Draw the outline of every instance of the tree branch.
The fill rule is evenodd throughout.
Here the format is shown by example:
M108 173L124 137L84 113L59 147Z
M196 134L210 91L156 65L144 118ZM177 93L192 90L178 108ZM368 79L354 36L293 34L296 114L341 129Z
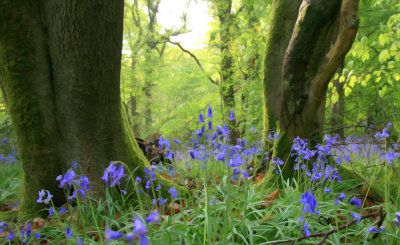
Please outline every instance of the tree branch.
M346 224L325 232L322 232L314 233L308 236L303 236L299 238L297 238L285 240L273 242L272 245L284 243L289 243L289 242L293 244L296 242L309 238L315 237L319 237L323 236L323 240L317 244L322 244L327 240L328 236L341 230L346 229L350 226L358 222L363 219L374 217L380 217L380 219L377 225L378 225L382 222L386 215L386 212L383 211L382 207L377 211L372 213L366 214L361 216L360 220L353 219Z
M180 43L171 41L170 39L167 39L167 43L168 42L179 47L182 51L188 54L194 59L201 70L205 75L206 73L207 78L214 84L219 85L219 82L212 79L207 73L204 69L199 61L195 55L188 50L182 47Z

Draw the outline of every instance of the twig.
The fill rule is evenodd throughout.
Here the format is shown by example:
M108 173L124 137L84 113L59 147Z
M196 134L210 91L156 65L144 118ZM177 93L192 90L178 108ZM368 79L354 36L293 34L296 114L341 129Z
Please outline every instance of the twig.
M219 83L211 78L204 69L199 61L195 55L188 50L184 49L180 43L171 41L170 39L167 39L167 43L168 42L179 47L182 51L188 54L194 59L201 70L202 71L206 74L207 78L213 83L217 85L219 85Z
M314 237L319 237L323 236L323 240L317 244L322 244L327 240L328 236L341 230L346 229L350 226L358 222L363 219L380 216L380 220L378 224L381 223L386 215L386 212L384 212L381 206L380 209L376 212L371 213L367 214L361 216L360 220L353 219L346 224L325 232L322 232L314 233L308 236L303 236L299 238L295 238L286 240L278 241L272 243L273 245L278 244L285 243L289 243L289 242L293 244L296 242L309 238Z
M376 226L379 229L381 227L386 216L386 213L384 213L382 207L379 209L380 215L379 214L380 218ZM376 239L378 237L379 233L378 232L376 233L372 236L372 239Z

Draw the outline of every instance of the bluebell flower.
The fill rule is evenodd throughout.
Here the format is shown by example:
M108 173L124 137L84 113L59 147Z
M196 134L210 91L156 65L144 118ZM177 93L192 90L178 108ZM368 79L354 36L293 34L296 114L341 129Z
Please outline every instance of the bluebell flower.
M178 197L178 193L175 187L171 187L168 192L169 193L171 194L172 199L177 198Z
M6 240L11 241L13 241L15 237L13 233L13 230L10 230L8 235L6 239Z
M72 164L73 169L74 168L77 168L78 166L76 159Z
M141 182L141 178L140 177L136 177L135 181L139 183Z
M159 206L164 205L162 204L166 203L167 199L162 198L164 197L159 197L161 198L157 199Z
M276 140L274 139L279 140L279 135L275 132L273 132L269 134L268 137L271 141L272 141Z
M208 121L208 128L206 129L211 130L213 130L212 126L212 122L210 121Z
M249 177L249 176L246 170L243 170L242 173L244 177L244 178L248 179Z
M82 241L81 237L78 237L77 241L78 245L83 245L83 241Z
M361 216L355 213L351 213L351 214L358 223L361 219Z
M311 234L309 230L310 225L306 222L305 221L303 228L303 232L306 237L310 236Z
M299 216L298 219L299 222L303 222L304 220L304 216Z
M70 168L64 176L60 175L55 179L58 181L60 181L59 188L63 188L66 185L68 185L68 187L71 187L73 183L73 181L77 176L73 170L71 169Z
M68 210L66 209L62 206L59 211L59 215L60 214L68 213Z
M356 198L351 198L349 202L352 204L356 206L356 208L360 208L362 204L362 201L361 200Z
M325 194L332 192L330 191L332 190L326 187L324 189Z
M200 138L202 138L204 131L204 126L201 127L201 128L195 131L195 134Z
M150 183L152 182L150 180L146 182L146 186L145 187L146 189L150 189L151 187Z
M318 205L318 204L311 190L307 190L302 196L300 203L301 203L304 205L303 212L306 213L312 213L319 214L319 211L316 211L315 209Z
M67 239L70 239L73 234L73 232L69 229L71 228L67 227L65 232Z
M341 193L339 197L337 198L341 201L343 201L346 197L345 193Z
M35 202L40 203L50 204L49 203L50 201L53 196L54 195L50 195L52 194L47 190L46 191L42 189L43 190L39 191L39 199ZM47 192L47 198L43 200L43 199L46 195Z
M126 234L124 238L126 242L131 243L132 243L134 238L134 234L133 233L129 233L127 234Z
M114 231L110 229L106 229L105 234L105 240L108 241L120 239L122 236L122 234L120 232Z
M373 233L379 233L380 231L378 228L374 227L371 227L367 228L368 232Z
M147 233L147 229L145 225L142 221L137 215L134 220L134 232L135 236L141 237L139 236L143 235Z
M235 120L234 110L231 110L230 115L231 116L227 119L231 121Z
M200 113L199 116L199 123L204 123L204 119L202 113Z
M208 111L207 118L212 118L213 117L213 113L211 107L208 107Z
M159 183L157 187L156 186L155 191L159 191L161 188L161 183Z
M49 216L52 216L55 212L54 208L51 206L51 208L50 206L48 210Z
M400 216L400 212L396 212L396 218L394 220L397 226L399 226Z
M212 196L208 204L209 206L213 206L215 203L215 196Z
M393 125L389 122L387 126L382 130L382 133L379 133L379 132L375 134L375 137L384 139L385 138L389 137L390 135L387 130L389 130L387 129Z
M5 228L9 226L5 221L1 221L3 222L0 222L0 233L2 233L3 232Z
M389 151L381 157L383 158L383 159L388 161L389 164L392 164L393 160L397 159L400 155L399 153L395 152L392 150Z
M117 183L119 186L121 179L125 176L124 169L124 168L121 164L117 169L117 167L114 162L110 162L110 164L106 170L104 172L102 177L100 178L103 179L105 182L107 186L110 178L112 181L109 186L112 187L114 187Z
M156 210L154 210L151 214L146 217L146 222L149 223L159 223L161 219L160 220L160 215L158 211Z
M39 240L41 238L41 234L40 233L36 233L34 234L37 240Z
M178 144L181 144L181 141L176 139L173 139L174 142Z
M75 180L76 186L78 190L82 197L86 197L85 196L86 191L91 189L90 184L89 186L90 182L89 179L85 176L81 176L79 180Z

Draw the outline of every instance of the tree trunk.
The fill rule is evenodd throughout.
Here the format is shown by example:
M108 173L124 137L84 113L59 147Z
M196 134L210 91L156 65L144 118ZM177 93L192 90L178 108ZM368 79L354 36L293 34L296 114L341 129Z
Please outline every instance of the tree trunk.
M235 94L233 76L233 57L230 48L232 40L232 37L230 29L233 21L232 20L233 17L231 13L232 4L231 0L216 1L215 3L217 10L218 18L220 22L220 41L221 63L220 67L221 77L220 93L222 97L224 118L230 131L230 140L232 144L236 144L239 134L236 123L236 119L234 120L227 120L230 116L231 110L235 110Z
M281 88L283 61L285 53L291 37L298 13L301 0L275 0L273 4L269 20L270 26L267 34L266 47L264 59L263 82L263 97L264 105L263 132L264 138L267 138L269 131L274 130L278 127L277 123L279 122L281 103Z
M3 0L0 4L2 11L0 15L0 74L8 100L8 108L17 135L17 139L23 165L23 182L21 192L21 214L32 214L44 207L36 203L39 189L47 189L54 195L53 200L56 205L64 204L65 198L62 190L57 187L56 177L69 168L75 159L82 167L82 173L90 179L91 190L90 195L94 197L104 197L105 183L100 179L109 162L113 160L124 161L132 170L139 166L138 174L142 176L143 168L150 165L140 150L128 125L126 112L122 106L120 95L120 75L122 40L123 8L124 4L122 0L52 1Z
M337 94L338 98L336 102L331 102L331 118L330 123L332 128L334 128L335 129L331 132L334 134L338 134L343 140L344 136L344 130L343 126L344 122L344 82L340 82L339 79L342 72L343 66L339 68L339 75L338 79L333 80L333 88L331 89L335 89Z
M321 116L318 116L323 109L328 84L337 69L343 61L355 38L358 27L358 0L337 0L331 1L314 0L310 1L303 1L299 9L295 24L283 58L277 42L285 39L274 38L273 28L279 23L271 22L275 25L271 29L267 45L266 68L271 63L283 61L281 79L265 80L274 78L269 68L264 70L264 94L268 96L264 100L265 105L264 110L264 130L269 129L277 115L276 108L270 100L280 100L279 122L280 140L274 145L274 155L284 159L288 157L293 139L297 137L307 138L320 127ZM293 165L290 160L283 173L286 178L293 176ZM281 90L279 97L272 98L267 89L280 86ZM268 48L275 45L276 50L268 52ZM279 12L279 6L276 2L275 11ZM274 18L281 16L275 13ZM318 141L318 137L310 141ZM284 0L279 3L284 5Z

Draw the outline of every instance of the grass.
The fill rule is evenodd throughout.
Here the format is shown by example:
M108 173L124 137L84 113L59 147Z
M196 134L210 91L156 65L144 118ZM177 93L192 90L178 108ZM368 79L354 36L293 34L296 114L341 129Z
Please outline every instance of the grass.
M78 244L78 238L85 244L145 244L145 238L151 244L273 244L287 240L289 245L293 239L300 239L295 244L317 244L323 241L327 244L398 244L400 240L399 229L394 220L399 209L399 186L393 185L396 181L394 169L399 163L396 157L391 164L387 164L388 159L382 157L382 150L387 152L390 147L385 146L377 151L367 155L363 153L363 147L353 148L359 141L344 144L338 141L331 145L331 155L326 163L318 160L318 168L311 170L313 160L302 160L311 167L299 170L300 178L283 181L281 190L273 186L262 189L256 189L253 184L260 180L251 174L251 165L263 158L262 147L258 142L243 144L243 148L229 148L233 153L217 157L228 149L222 139L220 146L205 140L205 131L198 143L190 146L192 157L178 160L174 159L171 165L158 165L153 169L187 187L192 195L188 197L179 197L163 196L168 201L160 205L151 199L160 199L161 195L157 190L158 180L151 181L151 188L143 191L133 174L120 175L122 184L107 188L105 200L94 200L85 194L85 198L78 193L77 198L63 206L68 212L60 214L60 207L54 207L56 212L44 219L16 220L17 209L5 208L0 214L0 221L4 221L9 225L0 232L0 244L21 244L25 241L30 244ZM0 164L0 204L4 207L15 202L20 184L21 162ZM351 178L343 178L341 182L334 174L341 166L337 165L334 159L341 154L348 154L350 160L341 164L348 167L352 167L363 176L369 176L370 185L382 185L384 202L380 202L360 191L365 184ZM158 210L161 222L153 223L144 221L154 210ZM325 173L328 164L335 169L327 175L328 179L324 181L324 177L311 181L319 173ZM133 184L137 187L136 191L125 194L118 192ZM359 208L349 202L353 198L363 200L363 207ZM366 217L372 213L378 211L381 207L386 216ZM114 239L106 229L114 230L121 237ZM309 198L304 197L305 193L313 194L317 205ZM11 229L15 237L12 242L7 240ZM335 204L341 193L345 193L347 197ZM368 142L383 141L371 135ZM162 146L168 149L173 148L166 140ZM142 222L148 231L137 230ZM235 173L234 169L246 170L249 178L243 172ZM304 237L307 223L310 237ZM367 231L373 227L379 229L379 233ZM134 235L133 241L127 241L126 236ZM114 167L125 166L120 163L114 162ZM79 179L79 167L74 168L78 175L75 179ZM359 222L354 218L354 214L361 216ZM320 232L328 234L316 236L311 235ZM110 181L119 176L110 174ZM235 158L240 155L242 162ZM372 183L372 175L377 177ZM139 191L141 199L136 198ZM67 227L72 233L66 233ZM232 175L237 177L231 181ZM331 144L326 140L325 145ZM225 134L221 133L218 138Z

